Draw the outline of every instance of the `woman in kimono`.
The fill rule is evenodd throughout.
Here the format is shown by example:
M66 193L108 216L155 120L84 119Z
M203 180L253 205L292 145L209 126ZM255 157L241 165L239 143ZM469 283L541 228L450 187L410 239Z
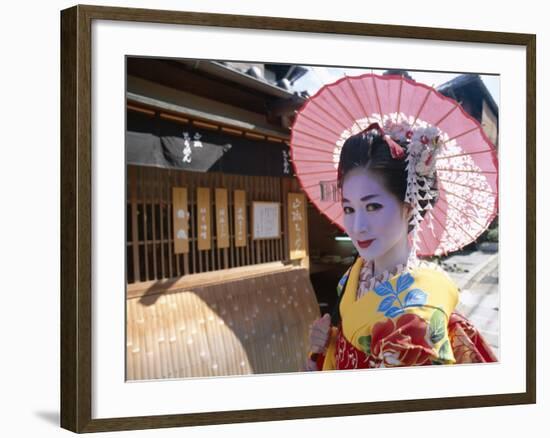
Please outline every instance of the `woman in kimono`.
M338 303L332 318L327 314L315 321L310 332L310 350L306 370L325 370L484 362L495 362L496 358L488 345L473 325L455 311L459 298L458 287L438 265L418 260L416 256L417 228L426 211L431 209L438 197L438 192L434 164L440 145L437 131L431 127L414 129L405 123L398 125L389 121L382 127L375 122L365 130L348 138L342 147L336 184L344 211L344 227L358 252L357 258L337 285Z

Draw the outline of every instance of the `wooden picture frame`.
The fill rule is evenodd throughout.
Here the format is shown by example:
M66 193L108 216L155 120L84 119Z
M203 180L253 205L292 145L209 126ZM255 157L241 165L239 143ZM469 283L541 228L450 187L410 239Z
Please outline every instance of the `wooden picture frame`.
M527 404L536 402L536 189L536 102L535 35L479 31L266 17L89 6L77 6L61 11L61 427L76 432L93 432L280 420L448 409ZM92 113L92 24L96 19L117 22L204 26L298 32L328 36L340 34L361 37L377 37L518 46L525 48L526 60L525 70L526 82L525 102L527 113L525 130L526 158L526 229L525 268L526 320L521 322L525 327L525 391L500 394L395 400L254 409L184 413L164 415L141 415L111 418L93 418L92 307L93 298L92 175L94 171L91 143L93 134Z

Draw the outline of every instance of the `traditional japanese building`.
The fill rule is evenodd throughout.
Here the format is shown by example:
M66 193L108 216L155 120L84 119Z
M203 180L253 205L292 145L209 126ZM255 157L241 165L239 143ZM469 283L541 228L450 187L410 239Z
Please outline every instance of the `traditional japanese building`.
M128 58L126 155L128 164L127 229L128 283L132 284L179 277L185 275L290 259L292 249L288 237L287 193L300 191L293 174L288 146L289 128L294 110L303 104L304 97L275 84L287 84L299 71L291 66L248 65L248 74L239 69L242 65L203 61L167 60ZM254 234L261 221L251 215L255 211L262 214L278 214L280 220L272 234ZM268 205L252 204L258 202L277 203L281 211L269 210ZM186 193L180 192L176 201L172 189L176 187L185 187ZM304 245L307 235L299 234ZM198 187L212 190L199 192Z
M498 106L487 88L478 74L463 74L437 87L437 91L459 102L464 110L479 122L491 142L496 146L498 152L498 119L499 113Z
M309 276L308 203L293 173L288 143L294 113L305 101L307 94L293 91L292 84L306 69L297 66L269 64L250 64L194 60L153 59L129 57L127 61L126 127L127 197L127 284L128 376L129 380L292 371L298 371L306 357L309 325L319 314L319 307Z

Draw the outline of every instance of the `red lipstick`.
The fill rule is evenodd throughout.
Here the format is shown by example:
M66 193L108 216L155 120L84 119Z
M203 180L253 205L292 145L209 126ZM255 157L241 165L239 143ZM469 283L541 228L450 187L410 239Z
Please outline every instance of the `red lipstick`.
M370 239L372 240L359 241L357 242L360 248L364 249L368 248L375 239Z

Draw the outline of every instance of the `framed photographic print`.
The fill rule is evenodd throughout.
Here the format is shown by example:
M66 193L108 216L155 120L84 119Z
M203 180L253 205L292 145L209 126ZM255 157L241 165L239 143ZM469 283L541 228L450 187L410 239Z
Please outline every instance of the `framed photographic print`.
M535 279L535 35L263 17L86 6L76 6L61 12L61 258L61 426L77 433L535 403L536 362Z

